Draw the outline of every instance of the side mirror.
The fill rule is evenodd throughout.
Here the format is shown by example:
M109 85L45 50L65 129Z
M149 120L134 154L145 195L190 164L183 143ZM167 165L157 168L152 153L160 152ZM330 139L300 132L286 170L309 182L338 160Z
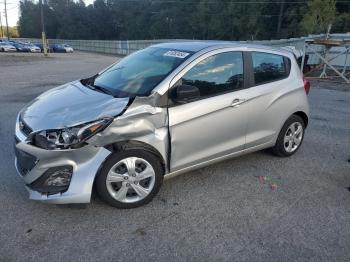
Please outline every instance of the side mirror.
M200 97L200 93L198 88L194 86L188 85L180 85L176 87L175 87L172 94L172 99L173 97L174 102L181 104L189 102L195 100Z

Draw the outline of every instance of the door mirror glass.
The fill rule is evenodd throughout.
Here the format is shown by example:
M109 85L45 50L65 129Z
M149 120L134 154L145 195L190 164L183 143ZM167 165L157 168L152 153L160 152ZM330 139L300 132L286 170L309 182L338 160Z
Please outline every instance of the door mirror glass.
M187 103L195 100L199 98L200 97L200 93L198 88L194 86L188 85L181 85L177 86L173 89L172 96L174 102L181 104Z

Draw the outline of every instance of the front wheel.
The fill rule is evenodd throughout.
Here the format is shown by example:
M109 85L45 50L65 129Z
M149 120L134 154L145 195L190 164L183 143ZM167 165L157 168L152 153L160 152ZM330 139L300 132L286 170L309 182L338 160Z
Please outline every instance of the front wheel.
M125 209L138 207L149 203L158 192L161 186L163 180L164 170L160 160L153 154L143 150L129 149L131 150L122 151L114 153L107 159L97 178L96 183L97 191L102 200L115 207Z
M296 115L293 115L287 119L280 132L275 146L272 148L272 152L276 155L283 157L287 157L292 155L297 152L301 145L303 141L305 128L305 124L302 118Z

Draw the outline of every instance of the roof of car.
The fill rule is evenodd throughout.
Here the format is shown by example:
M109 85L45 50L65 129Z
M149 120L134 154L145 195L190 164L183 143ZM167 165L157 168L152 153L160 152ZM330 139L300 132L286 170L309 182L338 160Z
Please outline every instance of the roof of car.
M280 48L273 47L261 45L252 44L239 42L221 41L194 41L191 40L187 41L179 41L166 43L162 43L154 45L156 47L171 49L174 49L182 51L197 52L206 48L213 47L221 48L230 47L245 47L258 49L265 50L269 50L273 51L273 50L285 53L289 53L288 51Z

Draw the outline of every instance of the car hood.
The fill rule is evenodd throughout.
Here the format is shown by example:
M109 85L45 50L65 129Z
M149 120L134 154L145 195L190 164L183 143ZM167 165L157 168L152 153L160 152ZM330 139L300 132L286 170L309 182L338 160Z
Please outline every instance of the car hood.
M39 96L21 110L20 115L21 119L34 131L37 131L51 129L58 129L73 126L92 121L105 117L114 117L121 114L128 104L130 98L116 98L112 96L89 89L82 85L80 81L75 81L70 83L57 87L46 92Z

